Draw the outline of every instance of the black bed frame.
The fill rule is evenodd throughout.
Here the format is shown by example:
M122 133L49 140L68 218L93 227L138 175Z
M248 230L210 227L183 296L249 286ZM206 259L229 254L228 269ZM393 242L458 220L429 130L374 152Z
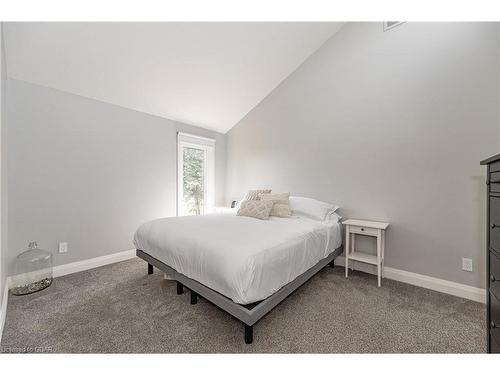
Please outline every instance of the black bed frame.
M204 298L231 315L240 321L244 324L244 339L246 344L251 344L253 341L253 328L254 324L268 313L276 306L297 289L306 282L324 267L328 265L333 268L335 258L341 254L343 250L342 245L336 249L327 257L318 262L317 264L284 286L272 295L261 301L247 305L238 304L223 295L193 279L189 278L162 262L143 251L138 249L136 251L137 256L148 263L148 274L153 274L153 267L157 268L177 281L177 294L182 294L185 285L191 292L190 300L191 304L196 304L199 296Z

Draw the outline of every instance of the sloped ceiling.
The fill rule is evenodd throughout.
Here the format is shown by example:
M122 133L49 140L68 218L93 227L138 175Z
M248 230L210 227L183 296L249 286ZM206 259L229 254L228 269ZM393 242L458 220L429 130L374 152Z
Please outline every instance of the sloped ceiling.
M339 30L343 23L4 23L4 32L8 77L38 84L125 107L225 133L233 126L327 40Z

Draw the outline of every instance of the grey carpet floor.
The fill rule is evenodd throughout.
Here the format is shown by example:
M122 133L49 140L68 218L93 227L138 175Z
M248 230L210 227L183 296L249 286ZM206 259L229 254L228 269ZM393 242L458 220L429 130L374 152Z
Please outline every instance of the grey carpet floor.
M343 268L325 268L254 326L254 344L246 346L243 341L243 328L241 323L201 298L197 305L189 305L189 293L177 296L175 281L164 280L159 270L148 277L144 261L136 259L57 278L47 290L26 296L10 296L2 343L2 351L21 350L26 347L65 353L95 352L100 353L120 352L183 353L267 352L294 353L380 353L419 352L480 353L486 350L484 305L463 299L385 279L381 288L376 287L376 277L355 271L347 280L343 275Z

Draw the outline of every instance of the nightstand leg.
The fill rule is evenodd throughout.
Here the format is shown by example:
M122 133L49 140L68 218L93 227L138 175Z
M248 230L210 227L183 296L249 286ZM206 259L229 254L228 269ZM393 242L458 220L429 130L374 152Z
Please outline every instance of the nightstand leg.
M381 284L381 261L382 241L382 236L380 228L378 231L377 240L377 271L378 285L380 288Z
M383 230L382 233L382 269L381 274L382 272L382 278L384 278L385 264L385 230Z
M355 244L356 234L354 233L352 233L352 245L351 249L353 249L350 251L355 252L356 246L355 248ZM355 261L352 261L351 259L351 270L354 271L354 267Z
M346 225L346 231L345 250L345 276L347 279L348 275L349 255L350 249L350 225Z

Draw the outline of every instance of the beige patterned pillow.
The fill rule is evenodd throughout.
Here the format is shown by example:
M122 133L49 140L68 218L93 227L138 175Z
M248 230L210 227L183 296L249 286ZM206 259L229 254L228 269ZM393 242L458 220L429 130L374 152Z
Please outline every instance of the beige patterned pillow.
M260 200L260 194L267 193L271 193L271 189L263 189L261 190L249 190L246 195L245 200Z
M274 204L269 216L286 217L291 217L291 210L289 204L289 199L290 193L270 194L260 194L261 200L266 201L273 201Z
M263 220L267 220L272 209L274 204L272 201L250 200L243 200L237 213L238 216L246 216L255 218Z

